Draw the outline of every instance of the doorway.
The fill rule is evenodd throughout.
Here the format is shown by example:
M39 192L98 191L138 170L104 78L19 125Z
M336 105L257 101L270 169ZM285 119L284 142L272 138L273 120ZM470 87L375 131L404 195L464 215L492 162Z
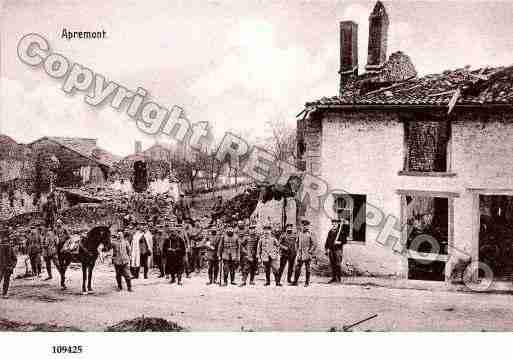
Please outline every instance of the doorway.
M478 248L479 254L479 260L489 266L493 273L495 279L511 281L513 278L513 196L509 195L485 195L481 194L479 197L479 244Z

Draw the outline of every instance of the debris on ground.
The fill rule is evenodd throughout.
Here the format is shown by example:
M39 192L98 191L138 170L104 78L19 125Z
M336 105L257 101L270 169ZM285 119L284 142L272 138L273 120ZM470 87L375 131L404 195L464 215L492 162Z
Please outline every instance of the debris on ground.
M180 332L187 330L174 322L168 321L162 318L148 317L142 317L123 321L107 328L106 331L109 332Z
M73 327L59 326L51 324L45 323L33 324L35 323L24 323L12 321L0 318L0 331L25 332L32 332L36 331L49 332L60 332L81 331L78 329Z
M243 220L249 218L252 214L257 206L260 194L259 190L255 188L248 188L242 193L237 195L231 199L225 202L222 208L218 214L226 221L233 220Z

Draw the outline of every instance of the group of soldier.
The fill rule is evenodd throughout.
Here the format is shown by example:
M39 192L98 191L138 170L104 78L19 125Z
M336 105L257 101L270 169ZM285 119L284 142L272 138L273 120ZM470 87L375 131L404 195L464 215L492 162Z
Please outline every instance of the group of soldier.
M195 220L190 217L190 210L182 198L173 206L172 214L149 218L144 221L137 221L133 216L127 215L112 235L112 260L115 270L118 289L123 290L122 281L124 277L128 291L132 290L132 280L139 278L141 268L144 279L148 278L150 261L159 270L161 278L165 277L171 282L182 286L184 274L187 279L195 271L199 273L202 262L207 262L208 286L218 282L221 286L236 285L243 287L247 285L255 285L255 279L262 265L265 275L265 286L271 285L271 274L276 286L282 286L282 277L285 272L288 285L297 286L304 266L305 270L304 286L309 286L311 278L311 264L317 257L317 241L310 228L310 223L306 218L299 219L297 228L293 223L287 223L283 231L279 231L269 223L263 224L248 220L243 221L239 220L223 221L219 218ZM47 280L52 279L52 262L58 267L57 248L73 234L57 219L54 226L30 229L25 247L31 264L33 274L37 276L41 274L41 257L43 257L48 275ZM333 226L328 233L325 244L325 253L330 262L332 275L331 283L340 282L342 275L341 263L342 259L342 250L348 236L349 228L338 220L333 220ZM7 235L2 235L0 250L0 280L4 280L4 291L6 296L9 283L9 275L14 267L13 259ZM240 281L235 280L240 269L241 276Z
M138 277L138 272L134 265L134 253L140 256L137 266L144 267L144 278L147 278L149 256L153 256L153 263L160 272L160 277L166 277L170 282L182 285L184 276L189 279L191 273L200 271L202 260L207 262L208 286L218 282L221 286L236 285L243 287L247 285L255 285L255 278L261 265L265 274L265 287L270 285L273 278L276 286L282 286L282 277L286 270L286 280L289 285L297 286L304 266L305 270L304 286L309 286L311 277L311 263L317 259L317 241L310 228L310 222L306 219L300 219L298 229L290 222L282 233L277 233L270 222L260 226L248 220L222 222L218 219L212 224L187 218L165 218L156 224L154 230L149 230L149 224L129 225L127 229L121 230L113 235L113 262L115 266L118 289L122 288L121 280L124 276L129 290L131 290L131 279ZM326 254L329 258L332 270L332 279L330 283L341 281L341 270L342 250L348 230L337 220L333 220L333 227L328 234L325 246ZM241 277L238 283L236 277L240 271ZM134 246L140 247L134 252Z

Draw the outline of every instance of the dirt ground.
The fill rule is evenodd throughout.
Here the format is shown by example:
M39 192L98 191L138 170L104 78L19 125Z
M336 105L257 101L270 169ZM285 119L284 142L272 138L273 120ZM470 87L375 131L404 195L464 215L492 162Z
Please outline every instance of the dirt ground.
M505 294L464 293L444 290L443 286L416 282L416 288L401 289L395 288L393 282L382 280L348 281L341 285L326 285L327 278L314 277L311 287L264 287L262 272L255 286L243 288L233 287L206 286L206 273L194 274L180 287L170 284L164 279L158 279L156 273L152 272L149 279L134 280L134 293L116 291L112 266L99 264L95 272L94 284L95 294L81 295L81 271L74 269L69 271L68 289L64 292L59 289L57 277L47 283L41 279L18 279L13 281L9 299L0 300L0 323L4 322L10 324L0 328L6 330L15 323L22 323L27 328L53 328L71 328L88 331L103 331L109 326L122 321L142 316L163 318L174 322L192 331L239 331L244 330L267 331L326 331L333 327L339 328L377 313L377 318L355 327L354 331L482 331L513 330L513 308L511 295ZM17 274L24 273L24 268L17 268Z

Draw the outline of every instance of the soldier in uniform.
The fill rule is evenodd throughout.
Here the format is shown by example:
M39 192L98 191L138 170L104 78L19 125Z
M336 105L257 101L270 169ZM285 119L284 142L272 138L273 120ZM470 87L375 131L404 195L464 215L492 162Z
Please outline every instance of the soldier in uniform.
M297 260L294 282L291 284L297 287L299 278L301 274L302 265L305 265L306 278L305 283L305 287L309 286L310 280L310 264L312 259L315 258L315 252L317 247L317 243L315 237L310 231L309 227L310 223L308 220L302 219L303 231L298 234L297 242L296 243L297 253L296 262Z
M121 231L119 232L113 235L113 239L112 244L113 252L112 261L115 269L117 286L119 291L123 290L122 289L122 278L124 278L127 286L127 290L130 292L132 291L131 280L131 275L129 271L129 267L131 251L130 244Z
M215 283L219 272L219 265L218 248L220 240L220 236L216 227L211 227L209 233L205 238L201 246L206 249L205 250L206 259L208 263L208 274L209 280L206 285L209 285Z
M0 228L0 282L3 282L2 290L2 294L3 298L8 298L8 291L10 282L10 278L16 265L17 261L17 257L16 253L14 249L14 243L10 240L8 232Z
M59 248L70 238L70 234L69 231L60 219L56 221L55 235L56 233L58 240L58 248Z
M58 239L52 228L47 228L42 237L42 253L45 263L48 277L44 280L46 281L52 279L52 262L57 263L57 253Z
M281 235L280 242L280 262L279 277L281 278L284 271L286 265L287 267L287 281L289 284L292 283L292 278L294 269L294 265L296 257L296 251L297 233L295 233L293 229L294 225L290 223L286 225L286 231Z
M53 228L55 224L55 220L57 213L57 208L54 191L53 193L52 191L48 196L46 203L43 205L42 210L45 219L45 223L46 227L50 227Z
M237 223L237 233L239 236L239 238L241 238L245 235L246 235L248 231L247 232L246 227L244 221L240 220Z
M264 264L266 279L265 287L270 285L270 273L272 268L272 270L275 278L276 286L281 286L279 275L279 262L280 258L279 251L280 251L279 240L272 235L272 227L269 223L263 226L263 233L258 244L257 250L258 256L260 260Z
M189 219L185 229L187 234L188 244L188 251L186 273L188 277L190 273L195 272L199 273L201 268L200 267L200 248L199 244L201 240L201 235L202 229L198 223L194 219Z
M178 225L170 231L169 235L164 244L163 249L164 253L166 253L166 274L168 274L172 277L170 283L174 283L177 281L177 285L182 285L182 275L184 268L184 259L186 248L185 240L182 233L183 231L181 225Z
M32 272L34 276L40 277L41 271L41 256L42 252L41 245L41 239L39 231L36 227L32 227L30 234L29 240L28 242L27 251L30 261Z
M259 237L256 231L256 225L252 224L249 227L249 233L243 236L241 240L241 255L242 277L242 282L239 286L246 286L248 273L250 277L250 285L255 285L254 280L258 264L257 250L258 248Z
M165 269L164 264L165 262L163 252L164 237L164 233L161 225L158 225L157 228L153 243L153 253L154 265L159 269L160 273L159 278L164 277L165 273Z
M183 193L180 193L178 202L174 205L173 210L173 212L177 218L177 220L178 224L182 224L184 220L190 219L191 217L190 208L188 204L185 200L184 195Z
M342 224L339 219L332 219L332 227L328 233L327 238L325 244L325 253L329 260L332 273L332 278L329 283L341 282L342 272L341 265L342 261L343 245L347 242L347 238L349 234L349 227L346 223Z
M228 272L230 275L230 283L235 286L235 272L239 264L240 256L240 246L239 237L234 231L233 223L229 223L225 228L225 232L220 241L218 251L218 257L222 260L223 270L223 282L226 287L228 280Z

